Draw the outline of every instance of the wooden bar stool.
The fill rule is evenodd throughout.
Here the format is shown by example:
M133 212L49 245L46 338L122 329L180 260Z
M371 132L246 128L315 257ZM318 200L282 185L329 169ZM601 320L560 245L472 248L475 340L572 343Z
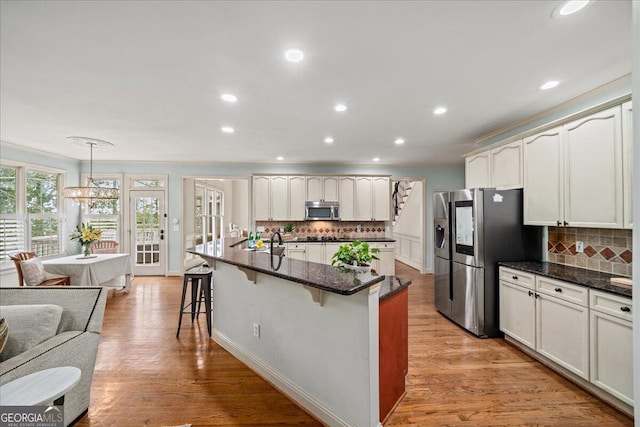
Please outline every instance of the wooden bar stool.
M208 334L211 336L211 297L212 277L213 269L209 267L196 267L189 270L184 274L183 287L180 307L179 322L176 337L179 337L183 314L191 314L191 319L192 323L200 312L202 300L204 300ZM185 299L189 282L191 285L191 301L185 305Z

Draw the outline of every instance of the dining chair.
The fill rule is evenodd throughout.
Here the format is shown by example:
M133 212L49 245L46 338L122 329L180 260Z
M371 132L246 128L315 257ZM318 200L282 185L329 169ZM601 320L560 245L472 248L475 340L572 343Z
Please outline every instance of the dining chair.
M119 253L118 247L119 243L115 241L111 240L103 240L93 243L92 248L92 254L96 254Z
M48 273L44 269L35 252L25 251L12 251L7 254L15 265L17 272L19 286L67 286L71 285L69 276L64 276ZM23 272L23 265L25 269Z

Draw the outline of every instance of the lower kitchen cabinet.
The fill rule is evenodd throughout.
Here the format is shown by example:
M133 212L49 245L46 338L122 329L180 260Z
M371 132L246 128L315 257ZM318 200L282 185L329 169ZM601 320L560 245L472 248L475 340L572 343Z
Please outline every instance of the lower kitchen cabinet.
M395 242L385 242L383 243L370 243L370 247L378 248L379 252L375 255L380 259L372 261L372 268L381 275L391 276L395 275Z
M535 350L536 328L536 314L534 293L533 289L501 279L500 280L500 328L504 333L517 340L528 347Z
M314 262L322 264L330 264L332 256L337 251L340 246L340 243L318 242L320 243L307 243L307 256L306 260L309 262Z
M632 301L628 298L592 290L590 294L590 336L591 340L590 363L591 367L590 371L592 383L630 405L633 405L633 378L631 374L633 370L632 328Z
M290 258L300 260L306 260L306 256L307 244L305 243L290 243L286 245L286 251L285 255Z

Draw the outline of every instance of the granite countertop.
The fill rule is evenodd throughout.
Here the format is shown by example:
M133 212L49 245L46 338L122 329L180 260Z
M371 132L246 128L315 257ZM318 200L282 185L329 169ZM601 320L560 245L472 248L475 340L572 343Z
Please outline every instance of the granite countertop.
M389 238L339 238L336 240L321 240L320 238L317 240L306 240L306 238L298 238L297 240L293 239L289 240L285 240L282 242L286 244L289 243L340 243L353 242L359 240L359 241L368 242L392 243L395 242L395 239ZM263 241L269 241L269 239L263 239Z
M605 291L623 296L632 297L632 288L625 286L613 284L609 281L613 277L622 277L618 275L590 270L548 262L534 262L527 261L523 262L500 262L499 265L531 273L571 283Z
M407 287L412 283L411 280L405 279L400 278L396 276L384 276L384 279L381 283L379 294L379 300L381 301L399 292Z
M326 291L343 295L350 295L367 288L377 283L385 281L385 277L374 272L359 273L339 267L283 257L273 256L267 253L245 250L241 243L247 239L242 237L221 239L187 249L187 252L201 256L206 259L212 259L299 283ZM389 295L399 290L397 282L393 284L389 282ZM411 282L401 280L401 284L406 282L405 288Z

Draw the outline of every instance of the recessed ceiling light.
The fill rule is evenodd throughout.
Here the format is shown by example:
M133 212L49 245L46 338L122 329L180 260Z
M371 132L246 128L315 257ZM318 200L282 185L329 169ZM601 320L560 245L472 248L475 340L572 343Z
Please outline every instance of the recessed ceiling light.
M286 60L290 62L299 62L303 60L304 58L304 54L301 50L295 49L289 49L291 50L287 50L284 54Z
M569 0L560 4L552 13L552 17L559 18L574 14L584 9L592 1L588 0Z
M439 115L443 114L447 112L447 108L443 107L438 107L433 110L433 112L434 114Z
M378 157L376 157L372 159L374 162L379 162L380 160L380 158Z
M405 140L402 138L399 138L395 139L394 143L397 145L401 145L405 143Z
M221 131L225 133L230 134L235 132L234 128L229 126L223 126L221 129Z
M540 88L542 90L548 90L557 87L560 83L559 81L555 80L550 80L541 85Z
M331 137L329 136L324 139L324 142L328 144L332 144L334 141L335 140Z
M220 98L224 101L228 102L233 103L237 102L237 98L235 95L227 93L223 94L222 94Z
M337 104L334 106L334 110L337 112L343 112L347 111L348 108L347 105L343 104L339 103L341 104Z
M281 161L284 160L284 157L282 156L279 156L278 155L277 160Z

